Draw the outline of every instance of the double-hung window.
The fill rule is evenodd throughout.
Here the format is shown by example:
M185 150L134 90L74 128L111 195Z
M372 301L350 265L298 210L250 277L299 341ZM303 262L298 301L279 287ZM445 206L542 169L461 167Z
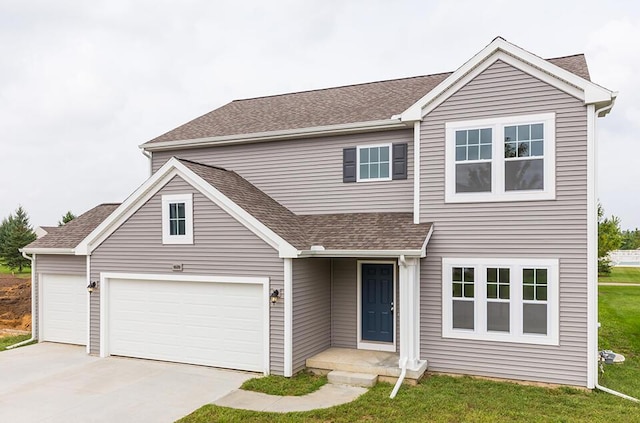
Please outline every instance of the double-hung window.
M162 195L162 234L163 244L193 244L193 207L192 194L179 194L175 195Z
M558 345L559 315L559 288L558 284L559 264L557 259L495 259L443 258L443 337L469 339L554 345Z
M370 181L391 180L391 144L384 145L362 146L357 147L357 158L358 162L357 169L357 181Z
M512 201L555 199L555 113L515 116L446 123L445 202Z

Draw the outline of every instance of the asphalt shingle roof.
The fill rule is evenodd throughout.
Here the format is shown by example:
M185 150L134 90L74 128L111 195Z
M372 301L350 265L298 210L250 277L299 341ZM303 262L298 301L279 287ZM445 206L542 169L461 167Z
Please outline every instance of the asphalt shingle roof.
M321 245L328 250L420 250L431 228L431 223L413 224L413 215L409 213L354 213L319 215L297 215L260 190L235 172L182 159L178 160L238 205L296 248L302 250L308 250L314 245Z
M55 227L44 236L27 245L25 248L74 248L114 211L120 204L109 203L99 205L81 215L64 225L59 227Z
M195 139L231 135L250 134L265 132L390 119L394 115L400 114L433 89L452 73L444 73L337 87L233 101L170 131L148 142L150 144L166 141ZM548 59L546 60L585 79L590 79L584 54Z

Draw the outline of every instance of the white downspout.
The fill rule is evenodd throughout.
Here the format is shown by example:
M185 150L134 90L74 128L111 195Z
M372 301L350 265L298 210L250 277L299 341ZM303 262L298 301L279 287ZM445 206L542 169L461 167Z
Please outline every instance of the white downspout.
M21 251L22 256L30 261L31 261L31 319L32 335L30 339L14 344L5 348L8 350L27 344L36 340L36 326L37 320L36 316L35 295L35 269L36 265L35 260L35 255L29 257L25 252Z
M595 373L595 388L607 393L629 400L635 402L640 402L640 400L638 399L622 393L600 385L598 381L599 375L597 367L597 363L589 363L596 366ZM595 126L596 120L599 114L607 111L613 107L615 100L615 96L612 102L607 106L595 110L593 119L594 141L594 163L597 152L597 139L595 131ZM594 333L596 348L595 354L598 356L598 330L599 324L595 324ZM596 287L595 298L598 298L598 294L597 281L594 286ZM596 309L592 311L597 317L597 301L595 301ZM597 182L597 173L594 177L596 184ZM595 216L590 216L591 220L595 218ZM597 242L597 231L596 233L596 244Z
M400 358L400 363L401 373L390 395L390 399L396 398L395 397L406 376L408 358L409 357L405 356ZM406 260L404 255L400 255L399 262L401 266L406 267Z
M141 149L142 154L149 159L149 176L152 176L153 174L153 168L152 153L145 151L147 150Z

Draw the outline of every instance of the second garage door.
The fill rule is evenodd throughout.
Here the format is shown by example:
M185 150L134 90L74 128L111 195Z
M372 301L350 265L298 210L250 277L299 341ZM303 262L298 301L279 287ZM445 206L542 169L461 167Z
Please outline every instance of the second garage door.
M252 371L264 371L264 308L267 302L263 297L263 285L250 283L199 282L187 281L111 278L109 282L107 303L108 315L106 332L108 354L170 361Z
M41 305L41 313L40 338L44 341L86 345L87 335L87 302L86 277L74 275L40 274Z

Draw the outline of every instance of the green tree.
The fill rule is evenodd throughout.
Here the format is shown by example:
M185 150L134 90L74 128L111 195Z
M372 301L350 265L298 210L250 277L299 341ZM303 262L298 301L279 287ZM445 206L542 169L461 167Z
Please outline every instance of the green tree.
M624 250L634 250L640 248L640 229L636 228L635 230L626 230L622 232L622 244L620 248Z
M608 257L608 253L621 247L623 239L620 227L620 220L617 216L604 217L604 210L601 204L598 204L598 272L602 274L609 274L611 271L611 265Z
M13 270L17 269L21 273L23 268L29 266L30 262L22 256L19 250L37 238L29 222L29 218L25 210L20 205L15 213L10 215L1 222L0 229L0 260L4 265Z
M76 218L76 216L70 211L69 211L64 215L62 216L61 221L58 222L58 226L62 226L67 223Z

